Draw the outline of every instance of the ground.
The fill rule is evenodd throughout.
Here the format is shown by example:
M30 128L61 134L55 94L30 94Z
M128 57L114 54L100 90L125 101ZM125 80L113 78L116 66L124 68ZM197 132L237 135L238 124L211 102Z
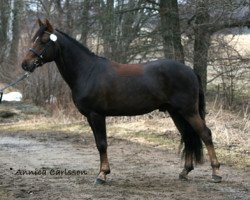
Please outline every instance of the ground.
M24 199L41 200L68 199L165 199L178 199L182 200L189 199L197 200L203 199L224 200L249 199L250 178L249 165L238 167L222 160L221 173L224 181L216 184L211 181L211 168L207 160L204 165L199 165L190 174L188 181L182 181L178 179L178 174L182 169L183 163L178 153L178 145L174 144L178 135L173 128L165 128L165 132L159 132L162 127L149 124L154 122L154 116L146 120L147 125L139 120L135 123L128 120L108 122L109 135L108 139L109 147L108 152L110 161L111 171L106 185L95 185L94 181L99 169L99 156L89 127L82 121L76 123L64 124L48 122L39 123L40 118L30 120L25 122L0 123L0 200ZM139 125L147 132L155 131L159 137L143 136L138 129ZM77 169L81 174L68 174ZM54 174L60 170L62 174ZM166 140L166 144L159 141Z

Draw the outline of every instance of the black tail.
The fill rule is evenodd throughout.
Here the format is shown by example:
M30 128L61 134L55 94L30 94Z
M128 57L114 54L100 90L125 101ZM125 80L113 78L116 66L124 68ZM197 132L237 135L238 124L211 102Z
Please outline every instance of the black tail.
M202 119L205 120L205 98L202 85L201 79L199 75L197 74L196 74L199 84L199 112Z
M183 155L181 156L185 157L185 155L193 155L193 160L194 158L195 163L203 163L203 148L202 141L200 137L194 130L188 122L182 117L181 116L182 132L181 130L182 136L182 141L181 139L182 144L184 143ZM205 99L201 81L200 77L197 74L197 76L199 83L199 113L202 119L204 120L205 118Z
M186 155L193 155L193 159L196 164L200 164L203 163L203 147L201 139L188 122L183 118L184 130L183 132L182 130L182 138L181 140L182 146L184 142L184 148L182 152L182 156L184 159Z
M180 114L176 112L169 110L168 111L174 122L176 126L181 134L181 144L180 148L182 148L184 143L184 147L182 153L182 158L185 158L186 155L192 155L193 159L195 163L203 163L203 149L202 142L199 136L194 130L185 118Z

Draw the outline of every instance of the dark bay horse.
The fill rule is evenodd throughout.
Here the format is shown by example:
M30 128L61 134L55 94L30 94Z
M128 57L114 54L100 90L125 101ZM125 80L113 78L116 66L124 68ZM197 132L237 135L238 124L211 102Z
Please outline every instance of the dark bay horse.
M34 36L32 46L22 62L22 68L27 71L32 72L38 67L48 62L55 61L60 73L71 89L74 103L77 108L87 119L94 134L96 145L100 155L100 171L97 178L97 183L104 183L106 180L106 175L110 173L109 163L107 153L107 146L106 125L105 120L106 116L126 116L139 115L147 113L157 109L164 112L168 111L174 122L181 134L184 145L184 154L185 162L183 171L178 175L182 179L186 179L189 172L194 169L193 163L201 163L203 159L202 140L205 144L210 158L212 169L212 178L214 182L220 182L221 178L218 174L220 165L217 159L212 140L211 131L205 124L204 101L204 96L200 82L198 77L191 68L172 60L159 60L141 64L121 64L96 55L87 48L63 32L54 29L47 19L44 23L38 19L40 27Z

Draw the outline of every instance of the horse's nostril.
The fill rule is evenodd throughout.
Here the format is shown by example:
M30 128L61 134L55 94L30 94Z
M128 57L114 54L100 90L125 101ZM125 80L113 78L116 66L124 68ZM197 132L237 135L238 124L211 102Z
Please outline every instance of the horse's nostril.
M23 69L26 70L27 70L28 66L28 62L27 61L23 61L22 66Z

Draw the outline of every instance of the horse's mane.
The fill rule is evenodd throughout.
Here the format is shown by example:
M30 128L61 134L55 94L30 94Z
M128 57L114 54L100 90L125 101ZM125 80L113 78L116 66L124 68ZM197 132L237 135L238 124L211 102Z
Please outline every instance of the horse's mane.
M65 33L57 29L55 30L64 36L72 42L77 46L88 54L91 55L93 55L98 56L82 44L75 39L71 37Z

